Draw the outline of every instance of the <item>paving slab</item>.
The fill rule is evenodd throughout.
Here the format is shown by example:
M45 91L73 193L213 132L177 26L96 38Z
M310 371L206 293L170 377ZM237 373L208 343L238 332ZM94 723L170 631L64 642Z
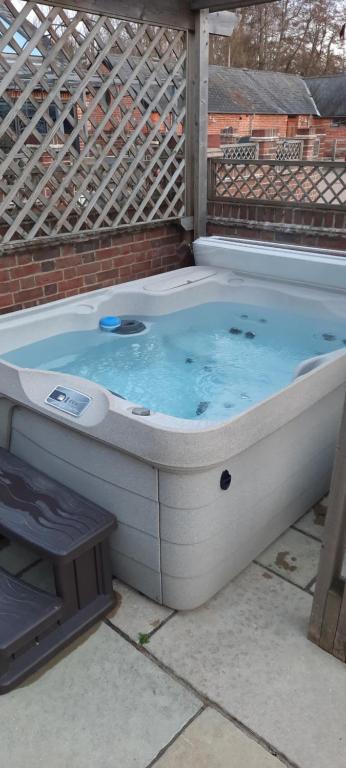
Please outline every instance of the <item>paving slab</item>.
M311 595L252 563L243 573L202 608L187 613L178 613L154 635L149 646L150 652L176 673L266 741L301 768L345 768L346 740L346 668L343 664L308 641L306 637L312 602Z
M0 548L0 566L2 567L10 573L16 575L22 570L38 560L38 555L27 548L22 546L15 542L10 542Z
M37 675L27 684L1 698L1 765L13 768L100 768L145 768L200 709L200 701L185 688L160 669L113 630L103 624L83 641L75 644L73 650L60 655L59 662L51 663L43 674Z
M257 559L260 564L269 568L293 583L304 588L317 575L320 553L320 543L301 532L295 530L290 528L262 553Z
M346 582L346 554L345 554L343 562L341 569L341 576ZM316 578L313 583L309 586L309 593L310 591L313 595L315 593L316 583Z
M156 629L170 616L175 612L155 603L118 580L113 579L113 587L118 597L117 607L109 617L113 625L121 630L132 639L138 642L140 635L148 635ZM49 592L55 593L54 575L52 565L46 561L42 561L26 571L22 578L28 583Z
M113 580L113 586L115 591L119 597L118 607L114 615L110 617L113 624L134 640L138 642L139 634L149 634L159 627L167 618L173 614L173 611L157 604L153 602L144 596L117 580Z
M155 764L155 768L197 768L249 768L283 768L283 763L268 752L253 739L248 736L226 718L213 709L209 708L197 717L184 731L173 744Z
M295 523L294 528L304 532L316 538L321 541L323 540L327 507L327 503L325 500L315 505L314 507Z

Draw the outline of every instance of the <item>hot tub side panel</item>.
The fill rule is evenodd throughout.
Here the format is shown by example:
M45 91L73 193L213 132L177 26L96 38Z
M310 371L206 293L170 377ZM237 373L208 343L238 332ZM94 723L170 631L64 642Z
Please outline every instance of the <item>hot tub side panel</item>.
M158 488L157 469L104 444L21 407L15 407L13 411L9 447L11 452L52 477L113 513L118 520L118 527L111 539L111 550L113 575L143 592L158 602L162 602L160 567Z
M5 398L0 400L0 442L15 454L115 514L120 524L111 541L113 574L158 602L179 610L190 609L202 604L220 589L328 490L337 434L345 391L344 385L335 389L280 428L228 461L208 469L188 471L157 469L149 464L20 406L13 407ZM220 490L220 477L225 469L233 476L229 490Z
M163 604L175 609L186 610L199 606L211 597L302 515L328 491L345 389L341 386L310 407L299 416L231 460L209 470L191 473L159 471L159 480L162 592ZM221 491L220 480L223 470L228 470L233 478L229 490Z

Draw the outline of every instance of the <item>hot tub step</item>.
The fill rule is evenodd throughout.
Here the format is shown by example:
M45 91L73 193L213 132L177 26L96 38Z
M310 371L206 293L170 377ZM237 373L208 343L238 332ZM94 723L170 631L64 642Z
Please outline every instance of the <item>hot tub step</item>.
M0 572L0 664L31 641L37 639L40 634L56 624L63 614L63 605L62 600L38 589L9 574L1 567Z
M56 625L53 629L38 637L21 652L12 656L1 664L1 653L0 657L0 695L6 694L17 686L45 664L60 651L76 638L86 631L106 615L114 605L114 598L109 595L99 595L93 602L64 622Z
M0 569L0 693L4 693L14 687L75 637L81 634L110 610L115 604L112 583L108 536L117 524L113 515L35 469L25 462L0 448L0 533L31 548L53 564L56 596L31 587Z
M0 447L0 533L11 539L15 539L29 546L43 556L56 561L69 561L89 550L91 546L103 541L116 525L115 518L105 510L40 472L30 465Z

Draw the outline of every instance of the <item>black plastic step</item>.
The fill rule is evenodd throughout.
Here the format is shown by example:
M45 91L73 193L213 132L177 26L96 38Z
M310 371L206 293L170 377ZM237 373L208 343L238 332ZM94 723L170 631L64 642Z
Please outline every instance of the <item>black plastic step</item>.
M116 526L116 520L110 513L42 473L0 447L0 533L11 539L15 539L32 548L40 554L52 560L72 560L106 538Z
M11 656L28 643L37 638L48 629L57 625L59 619L63 613L63 604L62 600L30 585L7 573L4 569L0 568L0 658Z
M4 535L10 540L17 540L45 557L53 565L57 597L27 584L0 568L0 694L11 690L76 637L80 635L115 606L108 536L117 524L113 515L40 472L25 462L0 448L0 536Z
M114 606L114 597L109 595L99 595L93 603L86 606L63 623L41 637L38 643L34 643L19 655L11 658L6 668L0 675L0 696L14 689L34 672L39 669L76 638L109 613Z

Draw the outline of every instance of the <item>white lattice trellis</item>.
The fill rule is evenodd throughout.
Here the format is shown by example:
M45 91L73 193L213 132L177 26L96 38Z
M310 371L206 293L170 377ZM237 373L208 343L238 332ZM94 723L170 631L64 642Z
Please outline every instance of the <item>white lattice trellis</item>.
M78 233L85 231L180 218L185 213L185 152L186 32L126 21L34 3L0 0L0 240L5 243Z
M231 144L225 147L224 152L224 158L236 161L239 160L254 160L258 158L259 146L257 143L247 142L249 143L241 143Z
M345 164L340 162L299 161L268 161L262 160L234 163L227 160L211 159L209 170L209 194L212 199L233 199L237 200L278 202L294 205L301 203L316 206L336 206L345 209L346 205L346 175Z
M276 152L276 160L298 160L302 158L303 154L303 142L300 140L294 140L286 139L279 142Z

